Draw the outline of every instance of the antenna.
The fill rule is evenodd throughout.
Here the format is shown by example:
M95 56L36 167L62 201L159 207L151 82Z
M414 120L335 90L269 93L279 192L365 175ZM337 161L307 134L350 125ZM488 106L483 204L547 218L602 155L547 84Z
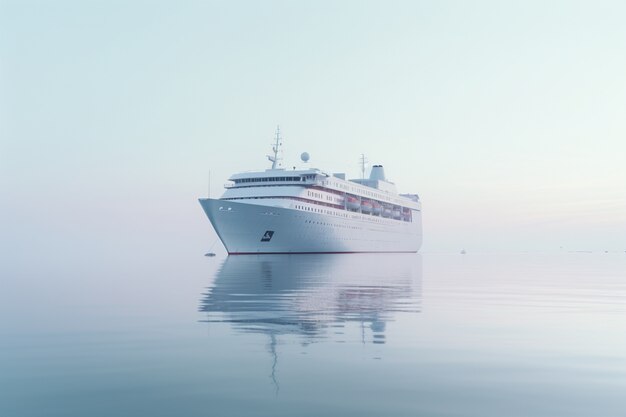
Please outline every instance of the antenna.
M366 164L368 161L364 154L361 154L361 156L359 160L359 162L361 166L361 178L364 179L365 179L365 168Z
M273 156L271 155L267 155L267 158L272 162L272 166L271 169L276 169L276 166L279 159L278 156L279 149L282 145L282 139L280 136L280 128L278 124L277 126L275 138L275 142L272 146Z
M210 198L211 184L211 172L209 169L208 178L208 198Z

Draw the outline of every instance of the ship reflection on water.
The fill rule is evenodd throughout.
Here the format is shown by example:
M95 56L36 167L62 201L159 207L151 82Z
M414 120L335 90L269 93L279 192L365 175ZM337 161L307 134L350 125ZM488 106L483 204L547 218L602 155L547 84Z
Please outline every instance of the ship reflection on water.
M373 255L358 254L344 255L279 255L231 256L226 258L201 302L200 311L207 313L205 323L229 323L235 332L263 334L268 336L267 349L272 361L270 377L278 392L276 373L278 361L277 344L280 338L295 336L303 347L318 342L350 342L384 344L386 324L394 319L394 314L401 312L420 313L421 275L421 254Z
M304 344L330 338L342 342L348 341L336 336L344 333L338 330L354 324L360 327L360 336L363 343L385 343L385 325L398 312L419 312L420 302L421 258L420 254L377 255L354 254L350 255L278 255L232 256L225 259L214 281L201 302L200 310L207 313L206 322L228 322L236 331L264 333L274 337L287 334L301 335Z

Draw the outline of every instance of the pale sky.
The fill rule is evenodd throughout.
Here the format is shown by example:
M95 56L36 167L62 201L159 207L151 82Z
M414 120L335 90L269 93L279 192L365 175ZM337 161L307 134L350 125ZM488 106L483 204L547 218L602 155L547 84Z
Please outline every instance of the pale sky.
M381 163L401 192L417 192L423 200L424 251L591 250L626 251L626 3L622 1L406 1L196 1L0 1L0 201L3 256L15 256L33 246L115 248L119 242L150 240L203 252L216 238L196 199L207 194L207 175L211 169L213 196L233 172L269 168L266 158L277 123L283 130L285 165L293 165L302 151L310 152L312 166L357 177L359 154L364 153L371 163Z

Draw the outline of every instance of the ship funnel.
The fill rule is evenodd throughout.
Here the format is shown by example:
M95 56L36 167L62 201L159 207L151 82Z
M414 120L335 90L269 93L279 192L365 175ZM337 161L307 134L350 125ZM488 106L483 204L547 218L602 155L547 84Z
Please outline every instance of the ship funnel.
M370 175L370 180L377 180L386 181L386 179L383 166L381 165L373 165L372 168Z

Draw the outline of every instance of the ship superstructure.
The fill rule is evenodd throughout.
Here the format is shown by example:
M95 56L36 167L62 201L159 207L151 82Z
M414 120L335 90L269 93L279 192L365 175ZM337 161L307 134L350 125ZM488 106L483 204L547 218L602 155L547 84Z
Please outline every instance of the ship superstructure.
M268 158L272 164L272 168L262 171L244 172L231 175L224 194L218 199L200 199L200 203L229 254L288 253L405 252L418 252L422 241L421 214L421 203L417 194L398 194L395 185L387 180L382 165L373 165L369 178L346 180L344 174L331 174L315 168L285 170L278 164L279 158L280 137L277 131L273 152ZM304 153L301 158L306 162L309 154Z

